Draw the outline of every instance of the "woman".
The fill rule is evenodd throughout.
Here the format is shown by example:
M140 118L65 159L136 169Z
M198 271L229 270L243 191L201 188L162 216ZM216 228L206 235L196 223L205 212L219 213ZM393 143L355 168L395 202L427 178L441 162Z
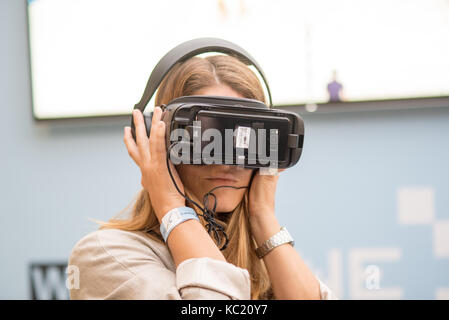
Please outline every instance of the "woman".
M155 106L152 122L150 138L146 136L141 111L134 111L133 118L136 125L136 143L132 138L130 126L124 129L124 142L130 156L142 172L142 187L128 219L115 219L102 223L100 229L86 236L75 245L68 263L79 267L80 287L70 291L71 299L333 299L333 294L309 269L293 247L288 244L278 246L259 259L254 250L280 230L274 211L276 185L280 175L261 175L257 172L239 166L217 165L177 165L169 164L177 185L182 193L198 203L214 187L225 185L249 188L219 188L214 191L218 223L224 227L229 241L227 247L222 252L217 245L224 239L212 237L205 228L207 222L197 207L191 205L175 188L166 166L165 125L161 120L162 109ZM224 54L204 58L194 57L175 65L160 85L154 105L160 106L180 96L197 95L211 95L250 98L265 102L263 89L256 75L243 63L236 58ZM191 219L178 224L170 233L165 242L161 235L160 223L164 215L172 209L185 206L193 208L199 216L199 220Z

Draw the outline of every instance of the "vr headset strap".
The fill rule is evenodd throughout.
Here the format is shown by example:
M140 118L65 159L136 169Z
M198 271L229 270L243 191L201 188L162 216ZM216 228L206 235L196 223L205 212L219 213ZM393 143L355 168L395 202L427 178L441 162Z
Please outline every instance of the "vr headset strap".
M141 100L135 105L134 109L139 109L143 112L146 106L149 102L162 81L167 74L177 62L183 61L205 52L218 52L236 56L243 62L248 65L253 65L257 70L265 83L265 85L269 99L270 107L272 107L272 98L268 83L262 69L249 53L239 46L231 42L222 39L214 38L198 38L183 43L177 46L166 54L158 63L152 72L148 81Z

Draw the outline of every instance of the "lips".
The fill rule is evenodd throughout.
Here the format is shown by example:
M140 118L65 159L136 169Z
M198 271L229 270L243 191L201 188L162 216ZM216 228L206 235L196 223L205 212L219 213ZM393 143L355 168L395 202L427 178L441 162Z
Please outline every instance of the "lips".
M225 175L210 176L205 178L207 180L215 182L230 183L234 183L239 181L232 175L225 174Z

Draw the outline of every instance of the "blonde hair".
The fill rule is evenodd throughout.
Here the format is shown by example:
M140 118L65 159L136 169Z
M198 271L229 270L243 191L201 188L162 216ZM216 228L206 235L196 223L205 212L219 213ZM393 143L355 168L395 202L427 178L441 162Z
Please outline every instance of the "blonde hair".
M261 101L265 103L264 91L256 75L246 65L236 58L228 55L215 55L204 58L194 57L175 65L166 76L159 87L155 101L155 105L166 104L174 98L192 95L204 88L220 84L226 85L244 97ZM248 188L241 201L232 214L222 217L218 214L218 223L224 227L229 239L228 247L222 251L227 261L241 268L247 269L250 275L251 283L251 299L274 299L269 277L264 262L255 255L256 244L251 232L248 217ZM148 192L142 188L132 203L118 214L122 215L133 203L129 218L125 219L112 218L107 222L100 222L100 229L113 228L129 231L144 231L153 240L164 243L159 229L160 225L152 206ZM198 203L202 203L196 199L189 191L185 190L186 196ZM207 222L199 214L201 223L205 226ZM202 213L198 208L192 207L198 214Z

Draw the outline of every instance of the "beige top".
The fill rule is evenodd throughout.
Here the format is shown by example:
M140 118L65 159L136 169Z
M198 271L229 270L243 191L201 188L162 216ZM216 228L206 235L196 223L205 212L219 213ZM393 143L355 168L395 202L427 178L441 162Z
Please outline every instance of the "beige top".
M69 258L68 265L77 267L79 277L78 288L70 289L70 299L77 299L182 299L239 299L250 300L250 279L248 271L230 263L206 257L188 259L179 264L176 268L172 257L168 248L165 244L154 241L141 231L125 231L117 229L105 229L95 231L83 237L74 247ZM321 299L337 299L330 290L317 278L320 283Z

